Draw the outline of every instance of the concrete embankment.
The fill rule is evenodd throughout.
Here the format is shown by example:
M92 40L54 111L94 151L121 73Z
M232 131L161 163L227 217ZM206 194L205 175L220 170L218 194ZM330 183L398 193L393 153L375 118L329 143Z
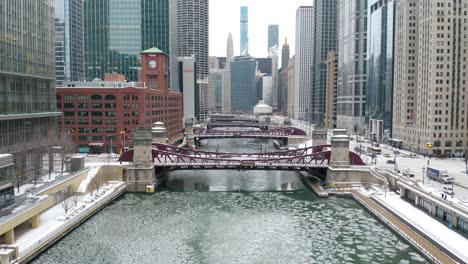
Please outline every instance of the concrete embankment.
M96 199L93 203L86 207L64 222L64 224L53 230L42 238L23 249L20 249L18 258L12 263L26 263L31 260L70 232L107 205L121 195L126 192L126 186L124 182L121 182L109 190L100 197Z
M403 222L386 209L370 198L361 193L359 190L336 190L329 193L340 195L350 195L370 212L397 234L415 248L429 260L433 263L459 263L437 246L429 239L428 239L417 232L414 227Z

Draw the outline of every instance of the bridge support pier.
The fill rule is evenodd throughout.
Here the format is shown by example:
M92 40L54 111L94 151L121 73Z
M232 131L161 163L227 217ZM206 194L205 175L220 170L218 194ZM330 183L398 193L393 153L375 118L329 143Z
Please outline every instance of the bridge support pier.
M145 128L135 128L133 134L134 146L133 161L133 165L127 168L125 178L126 183L127 181L127 191L132 192L146 192L146 187L150 185L154 186L156 182L154 166L152 158L152 135L149 129Z

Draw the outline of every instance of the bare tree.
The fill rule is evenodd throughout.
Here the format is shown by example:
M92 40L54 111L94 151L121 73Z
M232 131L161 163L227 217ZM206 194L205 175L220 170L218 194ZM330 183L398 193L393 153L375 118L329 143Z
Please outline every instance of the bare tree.
M73 207L73 201L70 199L64 199L61 204L61 206L64 210L65 211L65 215L67 214L69 210Z
M72 199L73 203L74 203L74 207L77 207L78 202L80 201L82 197L75 192L71 199Z

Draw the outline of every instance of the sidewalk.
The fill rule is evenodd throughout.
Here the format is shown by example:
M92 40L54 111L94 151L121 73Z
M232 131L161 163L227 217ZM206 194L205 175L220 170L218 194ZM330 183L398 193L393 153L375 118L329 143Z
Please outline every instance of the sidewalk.
M385 195L381 192L371 196L383 205L394 214L397 215L405 221L411 224L417 230L438 243L464 262L468 262L468 240L464 237L446 226L434 218L400 198L401 197L397 194L389 192ZM434 247L433 243L425 241L420 243L427 243ZM437 251L445 255L441 250L435 247ZM434 256L438 256L437 253L433 253ZM436 257L440 260L444 260L442 258ZM372 199L367 197L370 201ZM417 234L415 231L411 230L413 232ZM393 218L397 218L392 215ZM447 262L443 261L441 262L445 263ZM377 204L373 201L374 204Z
M431 242L414 231L412 227L407 225L401 221L393 215L370 198L366 196L359 191L355 190L350 191L354 196L360 199L360 200L372 210L376 212L382 216L386 221L388 225L393 226L397 228L411 240L413 241L422 248L422 250L427 252L427 254L432 256L440 263L458 263L455 261Z

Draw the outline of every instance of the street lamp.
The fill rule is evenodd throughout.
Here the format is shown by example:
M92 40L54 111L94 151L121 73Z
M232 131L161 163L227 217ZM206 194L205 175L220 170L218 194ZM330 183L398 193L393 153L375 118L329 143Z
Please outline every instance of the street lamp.
M121 130L123 131L120 131L121 136L122 134L122 140L123 138L122 143L122 154L125 150L125 135L126 131L125 130Z
M423 179L423 185L425 185L425 182L424 181L426 168L424 166L422 167Z

